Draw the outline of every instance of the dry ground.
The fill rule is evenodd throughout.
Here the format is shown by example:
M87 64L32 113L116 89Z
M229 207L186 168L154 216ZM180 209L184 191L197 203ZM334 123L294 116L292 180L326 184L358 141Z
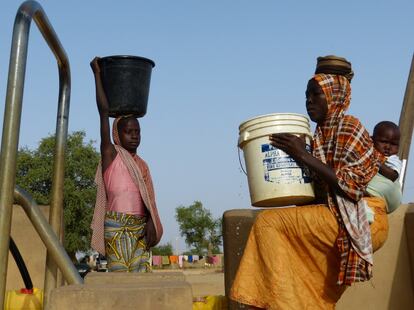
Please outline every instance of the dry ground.
M210 295L225 295L224 282L224 273L219 270L206 270L185 270L184 273L187 281L191 284L193 292L193 296L196 297Z
M184 274L187 282L192 286L193 296L198 297L210 295L225 295L224 282L224 273L219 269L186 269L182 271ZM154 272L179 272L182 270L154 270Z

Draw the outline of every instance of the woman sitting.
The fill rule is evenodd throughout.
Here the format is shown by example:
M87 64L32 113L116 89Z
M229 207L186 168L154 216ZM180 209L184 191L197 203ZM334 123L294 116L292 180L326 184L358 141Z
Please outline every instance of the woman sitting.
M272 309L333 309L347 286L355 282L369 280L372 276L373 252L385 242L388 230L385 200L376 197L362 198L368 183L378 171L379 167L384 161L384 157L374 149L370 136L358 119L344 113L349 108L351 92L350 81L353 75L351 64L342 58L332 56L318 57L318 65L314 76L308 83L306 93L306 106L309 118L317 124L312 144L312 155L305 150L305 141L291 134L275 134L270 137L270 143L290 155L300 164L307 166L314 176L317 204L290 208L275 208L264 211L259 214L252 228L230 295L233 300L259 308ZM374 210L375 215L374 222L370 225L367 220L366 211L366 204Z

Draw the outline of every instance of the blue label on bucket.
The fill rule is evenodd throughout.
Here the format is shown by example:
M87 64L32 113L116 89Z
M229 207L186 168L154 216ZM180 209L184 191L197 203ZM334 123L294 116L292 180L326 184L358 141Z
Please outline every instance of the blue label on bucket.
M274 183L285 184L299 184L310 183L311 181L309 170L307 168L299 166L295 160L290 156L281 150L269 144L261 144L261 150L263 158L264 176L265 181ZM307 145L306 147L309 152L310 150L310 146Z

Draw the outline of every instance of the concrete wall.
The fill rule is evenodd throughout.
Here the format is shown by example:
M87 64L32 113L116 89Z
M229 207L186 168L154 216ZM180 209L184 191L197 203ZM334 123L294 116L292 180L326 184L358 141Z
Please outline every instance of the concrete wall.
M88 310L92 309L109 310L121 309L162 310L176 309L179 310L192 310L192 290L190 284L185 281L184 273L180 272L165 274L149 273L145 274L139 273L97 273L89 273L86 277L84 285L69 285L60 287L52 290L50 301L45 310Z
M44 281L44 275L46 256L46 248L25 213L22 207L14 204L13 209L11 231L11 235L17 246L25 262L33 283L34 287L43 289ZM9 251L6 290L12 290L19 289L25 286L18 269L12 256ZM49 206L39 206L46 218L48 218Z
M414 309L414 287L411 275L413 265L410 263L409 246L413 247L414 244L407 244L407 232L411 231L410 235L414 234L414 226L408 227L403 223L406 215L414 214L414 204L409 210L407 205L403 205L393 213L389 215L389 234L386 242L383 247L374 254L374 258L373 279L368 282L355 284L346 290L337 305L336 310L360 309L371 310L385 310L392 309L405 310Z

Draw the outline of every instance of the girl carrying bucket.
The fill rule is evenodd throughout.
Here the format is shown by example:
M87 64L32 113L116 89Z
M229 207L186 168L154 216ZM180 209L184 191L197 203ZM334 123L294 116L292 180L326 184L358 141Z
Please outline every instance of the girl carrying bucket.
M109 114L109 105L103 88L97 56L91 61L91 66L95 79L97 107L100 115L101 151L101 161L97 169L95 181L97 185L97 196L93 219L91 226L93 230L91 247L107 257L108 271L139 272L150 272L150 248L154 246L160 241L163 231L156 207L154 190L149 169L146 163L136 154L141 138L140 126L138 120L130 115L118 117L114 120L112 130L113 144L110 137Z

